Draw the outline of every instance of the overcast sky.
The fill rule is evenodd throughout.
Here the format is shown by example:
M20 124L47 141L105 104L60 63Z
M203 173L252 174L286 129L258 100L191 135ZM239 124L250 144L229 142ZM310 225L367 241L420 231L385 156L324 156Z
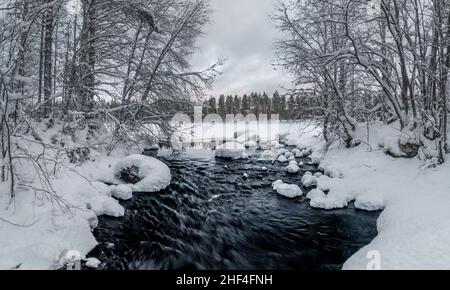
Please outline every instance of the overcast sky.
M277 89L281 91L281 87L290 87L290 78L279 68L274 71L273 63L275 59L273 45L279 34L269 17L272 13L275 0L210 0L213 11L210 24L205 30L205 34L199 41L197 45L200 49L193 59L194 68L204 68L214 63L219 56L227 59L225 64L222 68L223 73L216 81L213 88L209 93L214 96L221 94L242 94L254 91L272 93Z

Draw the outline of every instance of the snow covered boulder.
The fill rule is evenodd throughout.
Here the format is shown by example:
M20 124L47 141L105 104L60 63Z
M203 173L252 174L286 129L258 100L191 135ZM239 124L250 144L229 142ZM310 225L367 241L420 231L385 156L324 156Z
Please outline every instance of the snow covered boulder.
M282 180L276 180L276 181L272 183L272 186L273 190L277 190L278 186L284 183L283 182Z
M355 207L362 210L369 211L374 211L383 210L385 206L385 204L383 196L379 194L364 194L358 196L355 201Z
M325 175L331 178L343 178L344 176L340 169L331 164L326 163L322 162L319 168L319 169L323 170Z
M284 183L280 184L276 187L276 190L278 194L288 198L295 198L301 196L303 194L299 186L293 184L289 184Z
M285 152L284 155L287 159L294 157L295 159L295 155L291 152L287 151L289 152Z
M253 141L248 141L244 143L244 147L247 149L252 150L256 150L258 149L258 145L257 142Z
M288 160L284 155L280 155L277 160L279 162L284 163L288 162Z
M217 147L215 151L215 155L217 158L232 159L240 159L242 156L246 151L245 146L237 142L227 142Z
M316 186L318 183L318 181L316 177L310 174L306 174L302 177L301 181L304 187L309 187Z
M122 185L112 186L111 192L112 196L118 199L123 200L128 200L132 198L133 197L133 193L132 186L124 184L120 184Z
M278 155L277 153L270 150L268 150L264 151L261 155L261 159L264 160L273 160L277 159Z
M86 260L86 267L96 269L100 266L101 262L96 258L89 258L87 259Z
M328 196L321 196L319 194L315 195L311 195L310 206L313 208L323 209L328 210L339 209L347 207L348 203L346 200Z
M124 158L115 165L114 170L115 175L121 177L124 171L128 171L132 168L134 168L134 173L139 179L132 187L132 191L137 192L157 192L169 186L171 181L171 173L169 168L167 165L155 158L147 156L135 154Z
M290 165L286 167L286 171L289 173L294 174L298 173L300 171L300 167L296 164L292 162L292 163L288 164Z
M326 195L322 190L318 189L313 189L308 193L306 197L311 200L314 200L326 198Z
M86 208L93 211L97 216L101 216L103 215L115 217L120 217L124 216L125 210L119 203L118 201L112 198L104 196L97 196L96 198L92 198L91 200L86 203Z

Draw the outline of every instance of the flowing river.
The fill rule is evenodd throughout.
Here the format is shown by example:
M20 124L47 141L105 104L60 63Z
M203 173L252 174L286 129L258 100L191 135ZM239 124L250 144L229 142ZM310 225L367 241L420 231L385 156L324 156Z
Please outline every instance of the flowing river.
M376 221L380 212L367 212L358 210L352 205L345 209L326 211L311 208L305 196L309 189L303 188L304 196L296 199L288 199L278 195L270 188L273 181L281 179L286 183L300 184L301 177L306 171L317 172L317 166L308 164L308 159L297 159L304 162L299 174L290 174L285 171L286 164L258 161L255 156L247 160L226 161L203 155L179 154L158 157L171 168L173 178L170 187L160 193L136 194L132 200L121 203L127 209L123 218L99 217L99 227L93 232L100 244L87 256L96 257L102 261L101 269L129 269L224 270L284 270L295 269L299 270L340 269L345 261L376 236Z

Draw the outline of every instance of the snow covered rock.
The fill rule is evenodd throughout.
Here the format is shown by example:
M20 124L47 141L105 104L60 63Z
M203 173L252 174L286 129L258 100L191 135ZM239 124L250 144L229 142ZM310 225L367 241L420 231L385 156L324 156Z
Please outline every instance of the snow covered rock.
M318 182L317 178L312 175L306 174L302 177L301 181L303 185L303 186L308 187L315 186L319 183Z
M97 258L89 258L87 259L86 260L86 267L90 268L97 269L101 263Z
M94 198L88 202L87 203L86 205L87 209L91 210L98 216L106 215L109 216L116 217L120 217L124 216L125 211L123 207L120 205L118 201L112 198L106 196L102 198L100 197Z
M132 198L133 197L133 193L132 186L123 184L115 186L112 186L111 192L112 196L118 199L123 200L128 200Z
M217 158L232 159L238 159L242 158L243 153L246 151L245 146L237 142L227 142L217 147L215 151L215 155Z
M329 177L325 175L321 175L323 176L318 177L318 182L317 189L319 189L325 192L330 190L330 186L332 179Z
M322 190L318 189L313 189L308 193L306 197L311 200L314 200L326 198L326 195Z
M286 171L289 173L294 174L299 172L300 171L300 167L296 164L293 163L291 164L290 165L286 167Z
M278 186L284 183L283 182L282 180L276 180L276 181L272 183L272 186L273 190L277 190Z
M264 151L261 155L261 159L264 160L276 160L278 156L278 154L277 153L270 150L268 150Z
M415 158L418 154L420 148L422 144L413 138L412 138L407 135L395 136L397 135L389 135L379 140L379 146L385 149L385 153L390 156L396 158Z
M326 163L322 162L319 167L322 171L323 170L325 175L331 178L343 178L344 176L340 169L339 170L336 166Z
M135 154L124 158L117 163L114 168L114 171L117 176L120 176L124 170L131 168L138 168L137 176L141 180L132 186L132 191L137 192L157 192L169 186L171 181L171 173L169 167L164 163L155 158L147 156Z
M328 196L322 196L316 193L315 195L311 195L311 197L310 206L314 208L330 210L335 209L339 209L347 207L348 203L348 201Z
M295 159L295 155L291 152L287 151L289 152L285 152L284 155L287 159L294 157Z
M288 160L284 155L280 155L277 160L279 162L284 163L288 162Z
M323 158L323 153L322 153L318 151L314 151L309 157L311 159L311 163L314 164L320 164Z
M278 143L280 142L275 140L271 142L271 147L277 149L283 148L284 146L285 145Z
M279 155L283 155L288 152L289 152L289 151L283 148L279 149L278 148L277 154Z
M385 206L384 204L384 200L382 196L377 194L364 194L359 196L358 196L355 201L355 207L362 210L369 211L374 211L383 210Z
M272 183L272 185L273 190L275 190L278 194L288 198L293 198L301 196L303 194L301 190L297 185L284 183L282 180L278 180Z
M252 150L254 150L258 149L258 145L257 142L253 141L248 141L244 143L244 147L247 149Z
M288 198L295 198L300 196L303 194L299 186L293 184L289 184L283 183L276 186L276 190L278 194Z

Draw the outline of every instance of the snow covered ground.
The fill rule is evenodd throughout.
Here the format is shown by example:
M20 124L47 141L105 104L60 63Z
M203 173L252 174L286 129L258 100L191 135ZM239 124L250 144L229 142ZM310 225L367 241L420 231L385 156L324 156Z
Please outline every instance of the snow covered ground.
M40 163L48 174L49 182L42 182L42 175L37 174L30 163L19 158L15 166L19 173L17 181L23 184L17 187L15 200L11 203L8 193L9 189L8 184L0 182L0 269L57 269L64 266L74 252L83 259L97 244L92 232L98 222L97 216L104 215L119 217L124 215L124 208L119 204L118 199L130 199L133 191L155 192L165 188L171 182L170 170L165 164L153 158L137 155L126 158L121 153L111 157L93 152L90 160L77 165L67 162L67 157L56 160L57 152L49 147L42 156L49 161ZM117 177L117 171L127 165L135 165L140 167L140 174L142 181L134 186L123 184ZM20 145L39 155L42 151L39 143L25 141ZM84 260L91 266L96 266L97 260ZM40 135L51 138L53 133L48 131ZM54 171L55 165L59 169ZM109 186L104 183L113 184Z
M296 174L297 168L292 159L293 155L299 157L312 152L311 158L324 170L324 176L308 174L302 181L303 185L317 187L305 193L312 207L327 209L343 208L354 200L357 208L364 210L383 210L378 221L378 236L368 245L353 255L344 265L344 269L450 269L450 163L435 168L418 158L410 159L396 159L385 154L386 147L395 146L389 141L398 139L398 129L379 126L372 126L370 138L364 135L365 129L357 133L362 141L361 145L351 149L334 146L326 153L322 151L323 141L320 135L320 128L310 123L281 123L276 137L283 139L290 145L298 145L297 149L291 151L283 150L277 141L259 142L263 159L276 161L281 155L287 171ZM70 251L78 251L83 258L97 243L92 233L97 224L97 215L123 216L125 210L116 199L130 199L135 187L121 183L117 176L118 170L134 165L142 168L143 187L138 191L157 191L170 183L170 170L164 165L149 157L131 156L123 160L124 154L117 154L110 157L94 153L94 158L79 165L60 165L56 175L51 176L52 191L55 195L36 190L40 177L25 169L30 164L16 164L21 167L22 179L35 187L18 186L16 200L11 205L7 194L0 194L0 269L54 269L63 266ZM302 194L298 185L276 184L274 190L285 196L294 197ZM255 134L254 130L242 129L240 134L232 134L228 137L243 144ZM0 193L8 192L7 184L0 184ZM55 165L49 162L47 170L51 171ZM55 156L56 152L49 150L46 154ZM94 267L98 261L87 260ZM256 143L252 142L248 147L254 148ZM155 176L150 173L157 171Z
M319 208L329 209L345 207L349 202L354 201L356 207L365 210L383 210L377 224L379 234L373 241L350 258L344 265L344 269L450 269L450 163L437 167L430 167L418 158L410 159L396 159L385 154L378 146L385 141L397 137L398 131L394 128L375 126L370 129L373 135L370 142L351 149L336 147L325 153L317 150L313 155L327 174L318 178L318 189L312 191L307 195L311 200L311 206ZM312 139L297 139L302 146L320 148ZM368 139L361 131L359 136L363 141ZM326 196L322 190L329 191Z

